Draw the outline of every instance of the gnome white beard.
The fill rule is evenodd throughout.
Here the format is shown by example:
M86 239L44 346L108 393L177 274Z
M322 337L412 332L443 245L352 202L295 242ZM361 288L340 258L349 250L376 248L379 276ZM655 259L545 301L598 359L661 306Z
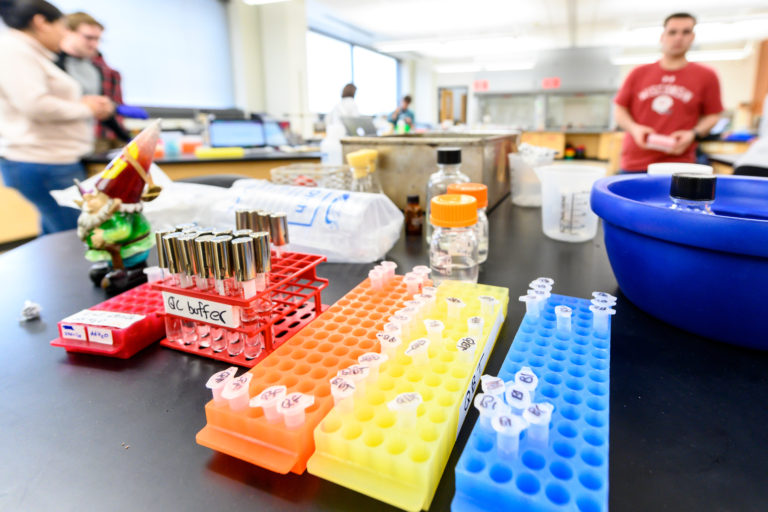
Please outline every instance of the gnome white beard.
M111 217L113 213L113 199L109 199L97 212L90 213L83 210L78 218L77 225L77 233L79 238L84 241L93 229L99 226Z

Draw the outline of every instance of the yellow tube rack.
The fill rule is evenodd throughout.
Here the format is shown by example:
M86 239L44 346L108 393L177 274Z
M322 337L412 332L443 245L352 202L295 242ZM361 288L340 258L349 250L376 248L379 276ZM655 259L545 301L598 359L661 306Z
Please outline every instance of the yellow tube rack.
M426 330L421 321L398 349L396 355L382 365L375 381L367 380L363 396L355 396L352 408L336 405L314 430L315 452L308 461L307 470L311 473L402 509L416 511L429 507L448 459L506 315L508 302L508 288L448 281L439 286L434 309L423 318L440 320L445 324L442 343L430 343L428 350L429 363L417 365L404 353L410 341L426 336ZM400 393L419 392L424 402L418 407L416 423L413 427L403 430L387 404ZM461 362L456 346L458 340L467 335L467 317L482 316L484 321L482 335L477 343L472 362ZM458 318L448 318L446 297L458 297L466 304ZM479 296L492 296L498 301L492 312L482 315Z

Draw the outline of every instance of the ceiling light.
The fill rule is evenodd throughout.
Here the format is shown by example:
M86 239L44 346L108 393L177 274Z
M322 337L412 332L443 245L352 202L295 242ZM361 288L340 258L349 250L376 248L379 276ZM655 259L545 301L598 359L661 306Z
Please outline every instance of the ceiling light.
M751 45L747 45L743 48L739 49L711 50L705 50L689 51L686 55L686 59L691 62L707 62L718 61L741 60L746 58L750 55L752 50ZM611 58L611 63L615 65L635 65L653 63L660 59L660 54L656 53L650 53L648 54L629 54L616 56Z

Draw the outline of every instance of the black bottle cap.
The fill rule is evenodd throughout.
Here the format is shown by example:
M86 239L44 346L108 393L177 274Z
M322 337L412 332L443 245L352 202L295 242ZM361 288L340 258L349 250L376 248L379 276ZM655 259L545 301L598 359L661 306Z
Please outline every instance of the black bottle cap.
M418 204L419 202L419 195L408 195L407 198L407 203L410 204Z
M457 164L461 163L461 149L453 147L439 147L437 150L437 164Z
M715 199L716 183L716 176L690 173L678 173L672 175L670 191L670 196L674 198L695 201L711 201Z

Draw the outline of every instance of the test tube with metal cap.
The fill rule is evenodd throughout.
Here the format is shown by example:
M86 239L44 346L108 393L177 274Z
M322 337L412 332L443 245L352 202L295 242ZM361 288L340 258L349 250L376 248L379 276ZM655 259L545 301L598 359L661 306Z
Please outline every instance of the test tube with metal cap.
M334 402L334 406L337 407L339 412L352 412L354 405L354 396L356 389L354 384L348 379L337 375L330 380L330 387Z
M234 294L235 290L232 267L232 259L230 245L232 237L227 234L222 236L215 236L211 241L213 245L213 258L214 262L213 271L216 293L222 296L230 296Z
M270 214L270 232L273 245L275 249L276 257L278 259L282 258L283 253L286 249L286 246L290 243L288 231L287 214L278 212Z
M182 288L189 288L195 285L193 277L194 273L193 271L190 275L189 268L189 258L186 247L186 240L189 239L194 240L195 236L194 234L184 233L180 233L171 239L174 250L173 254L177 261L177 267L179 278L179 286Z
M182 223L175 225L175 230L179 232L183 232L186 229L194 228L197 227L197 224L193 222L189 223Z
M504 457L509 458L513 458L517 456L519 448L520 433L528 427L528 422L520 416L509 414L502 414L494 417L491 421L491 425L496 434L498 452Z
M209 281L207 275L207 268L205 268L205 262L201 260L198 248L197 240L208 235L185 234L178 238L183 242L183 254L182 254L186 272L193 280L198 290L204 291L208 289L209 285Z
M609 307L590 305L589 309L593 314L593 329L596 335L602 337L607 337L609 332L610 320L610 316L615 314L617 312Z
M232 233L233 238L247 237L253 232L251 229L245 228L247 229L242 229L234 230Z
M257 210L253 216L253 213L251 219L254 223L252 229L255 231L263 231L270 232L270 212L266 210Z
M462 338L458 340L456 347L459 354L459 361L465 364L470 364L474 362L474 356L477 346L475 338L468 336Z
M212 241L215 237L211 234L205 234L195 238L194 242L198 265L198 271L196 279L198 282L198 289L201 285L200 282L205 283L205 289L211 289L214 285L212 269L214 265L213 252L213 246Z
M424 366L429 363L428 348L431 341L426 338L420 338L410 343L405 351L405 355L411 357L413 364L417 366Z
M215 236L231 236L232 234L232 230L230 229L215 229L211 234Z
M563 305L559 305L555 307L556 323L556 329L558 334L566 336L570 334L572 325L572 310L570 307Z
M239 294L246 300L252 298L258 293L256 279L256 257L253 237L248 236L233 239L231 243L235 277L238 284ZM243 322L256 320L243 318ZM244 311L248 308L243 308Z
M247 229L252 229L250 219L250 209L242 206L235 209L235 222L236 230Z
M548 446L549 440L549 426L551 421L551 417L554 407L551 403L545 402L531 405L525 409L522 416L529 424L527 435L528 441L534 446L540 448L544 448Z
M256 283L257 293L265 290L270 286L269 274L271 271L271 262L270 235L268 231L258 231L250 234L254 244L256 272Z
M180 256L177 245L174 243L174 239L182 235L179 231L162 236L162 241L165 257L169 272L171 275L170 284L176 286L180 285Z
M233 366L225 370L216 373L209 378L205 386L212 391L214 402L217 404L222 404L226 401L221 395L224 388L228 382L234 378L238 368Z
M406 392L398 395L387 404L389 410L397 415L397 424L400 429L404 431L409 431L414 428L417 420L418 408L423 401L421 394L417 392Z
M308 395L301 393L295 392L288 395L280 401L277 407L278 413L282 414L286 427L290 429L299 427L305 423L305 409L313 405L315 400L313 395Z
M197 274L197 265L196 250L194 242L197 234L191 233L185 233L175 239L181 244L181 260L183 265L182 280L185 275L190 282L193 283ZM185 345L190 345L199 341L198 326L199 324L193 320L188 318L182 318L181 322L182 334L182 340ZM209 331L203 327L202 332Z
M174 232L173 230L159 230L155 232L156 247L158 258L158 266L163 269L164 278L168 278L171 274L169 269L168 260L166 255L165 248L163 241L164 236Z
M280 421L281 417L280 413L277 410L277 405L286 395L287 389L285 385L275 385L267 388L256 396L250 399L249 404L250 407L261 407L263 411L266 420L272 423Z

